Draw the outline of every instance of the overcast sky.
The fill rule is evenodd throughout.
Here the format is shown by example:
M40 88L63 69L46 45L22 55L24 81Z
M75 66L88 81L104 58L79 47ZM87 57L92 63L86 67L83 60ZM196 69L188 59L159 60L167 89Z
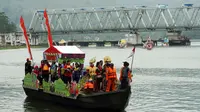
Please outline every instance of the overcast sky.
M7 6L7 5L15 7L16 6L21 6L26 9L33 9L56 8L65 8L82 7L95 7L112 6L125 6L130 7L135 5L139 5L154 6L157 4L168 4L170 8L171 7L175 7L179 6L183 3L191 3L195 5L196 6L200 6L200 0L0 0L1 4L0 5L3 6Z

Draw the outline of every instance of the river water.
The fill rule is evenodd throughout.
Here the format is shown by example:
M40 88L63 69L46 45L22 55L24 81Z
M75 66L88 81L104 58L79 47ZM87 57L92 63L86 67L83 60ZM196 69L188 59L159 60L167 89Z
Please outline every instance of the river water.
M134 59L133 69L134 75L132 85L132 94L129 105L126 109L127 112L199 112L200 110L200 47L170 47L166 48L158 47L150 51L140 48L136 48L136 51ZM24 76L24 65L25 61L28 56L27 49L18 49L16 50L1 50L0 53L0 112L77 112L90 111L88 110L81 110L77 109L67 108L47 102L40 101L27 99L25 94L22 88L22 80ZM122 66L122 62L126 60L131 62L131 59L127 59L130 53L132 48L121 49L115 48L81 48L86 54L86 59L85 64L88 64L88 60L96 55L97 60L101 59L107 55L111 56L113 62L118 69ZM42 53L45 49L32 49L34 60L35 62L39 63L42 57Z

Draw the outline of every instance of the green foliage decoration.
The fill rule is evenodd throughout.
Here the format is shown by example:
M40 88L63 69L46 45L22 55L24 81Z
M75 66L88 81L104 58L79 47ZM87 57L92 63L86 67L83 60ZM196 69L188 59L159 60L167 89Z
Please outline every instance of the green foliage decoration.
M37 88L36 84L37 80L37 78L35 74L31 74L30 73L26 74L26 76L24 78L24 86L33 88Z
M65 59L65 61L70 60L72 62L78 62L82 64L84 63L84 58L66 58L64 59L60 58L57 60L59 61L57 62L62 64Z
M66 84L62 81L63 80L59 78L59 79L54 82L55 89L55 93L59 95L66 96L70 96L69 89L70 88L66 87Z
M45 81L44 79L43 82L43 91L46 92L50 92L50 83Z
M83 76L79 81L79 83L77 84L79 91L83 88L85 84L88 79L88 77L87 76Z

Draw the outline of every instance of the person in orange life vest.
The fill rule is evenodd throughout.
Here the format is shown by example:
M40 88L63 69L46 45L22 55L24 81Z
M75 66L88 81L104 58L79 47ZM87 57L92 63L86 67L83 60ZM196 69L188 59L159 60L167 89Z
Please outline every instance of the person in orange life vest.
M94 84L92 78L91 78L85 83L84 87L84 91L87 93L90 93L94 91Z
M103 76L102 83L102 90L106 91L106 87L107 83L106 79L107 69L110 65L111 61L104 61L105 64L103 66L103 71L102 78Z
M131 74L130 70L128 66L129 66L129 63L128 62L124 62L124 67L121 68L120 73L120 79L119 79L121 83L120 89L124 89L128 87L129 85L129 80L133 80L131 78Z
M100 91L102 89L102 85L103 75L102 77L103 71L102 66L100 62L97 62L96 67L97 67L96 74L96 80L95 87L95 91Z
M111 63L111 58L109 56L105 56L104 59L104 66L103 63L102 59L100 62L102 65L103 69L102 78L103 76L102 83L102 90L106 91L106 70L109 63Z
M76 81L75 81L71 83L70 90L70 95L73 97L77 96L79 92L79 90L78 90Z
M117 79L116 68L115 68L113 63L111 63L109 67L107 69L106 79L107 83L106 92L109 92L111 89L111 91L115 91L116 90L115 86L115 82Z
M41 66L42 70L42 76L45 81L48 82L49 78L49 74L50 72L49 71L51 66L50 65L47 60L43 60L43 62Z
M72 76L73 68L70 64L70 61L68 60L66 65L64 67L64 71L65 69L64 73L64 77L63 78L65 83L67 84L71 84Z

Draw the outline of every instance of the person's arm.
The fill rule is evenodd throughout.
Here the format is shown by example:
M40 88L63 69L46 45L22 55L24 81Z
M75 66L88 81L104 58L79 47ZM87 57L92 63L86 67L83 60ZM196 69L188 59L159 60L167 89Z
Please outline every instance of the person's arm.
M129 80L132 82L132 77L131 70L129 70L128 75Z

